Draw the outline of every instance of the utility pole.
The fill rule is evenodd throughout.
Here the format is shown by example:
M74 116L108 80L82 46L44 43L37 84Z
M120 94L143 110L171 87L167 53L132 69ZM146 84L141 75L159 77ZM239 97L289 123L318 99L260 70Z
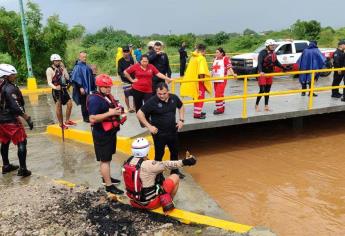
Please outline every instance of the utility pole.
M29 41L27 33L26 24L27 23L25 17L24 11L23 2L22 0L19 0L20 12L21 17L21 21L23 37L24 44L25 50L26 59L28 72L28 77L29 77L27 82L28 86L28 89L37 89L37 85L36 80L33 76L33 72L32 67L31 58L29 46Z

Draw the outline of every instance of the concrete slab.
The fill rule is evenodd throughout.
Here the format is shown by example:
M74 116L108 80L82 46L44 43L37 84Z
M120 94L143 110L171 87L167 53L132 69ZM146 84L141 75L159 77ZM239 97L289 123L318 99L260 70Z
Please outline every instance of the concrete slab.
M206 120L200 120L192 118L193 110L193 104L186 104L185 125L181 132L226 126L250 123L307 116L311 115L336 112L345 110L345 103L340 101L340 99L334 99L330 97L331 91L318 92L319 96L314 98L313 110L308 110L308 106L309 96L303 97L299 94L286 95L282 96L271 96L269 105L273 111L267 112L257 112L254 110L255 102L255 98L249 98L247 101L247 112L248 118L242 119L242 100L226 101L226 110L224 114L220 115L213 115L213 111L215 107L213 102L207 102L204 106L204 110L207 114ZM141 128L134 113L129 113L127 121L120 131L118 136L129 138L133 138L139 136L145 136L149 134L145 128ZM297 78L285 77L275 78L274 83L272 87L272 91L280 91L296 89L300 89L300 85ZM239 80L229 80L225 95L241 95L243 92L243 81ZM121 103L124 104L124 98L121 85L113 88L112 92ZM253 94L258 92L258 88L256 80L250 80L248 83L248 94ZM320 78L316 86L318 87L331 85L332 77ZM81 122L73 129L86 131L90 131L89 124ZM75 117L81 117L79 108L75 107L73 112ZM176 90L178 96L179 85L177 85ZM263 109L263 97L260 104Z

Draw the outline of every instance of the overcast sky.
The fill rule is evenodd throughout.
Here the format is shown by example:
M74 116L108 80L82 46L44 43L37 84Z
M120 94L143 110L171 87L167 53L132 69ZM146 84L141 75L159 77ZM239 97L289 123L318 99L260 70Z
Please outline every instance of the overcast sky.
M278 30L289 27L298 19L305 20L310 20L314 19L320 22L323 27L328 26L336 28L345 26L345 2L340 0L317 1L303 0L234 0L123 0L33 0L40 5L45 20L48 16L55 14L60 15L61 20L71 26L79 23L85 26L88 32L94 32L105 26L112 26L116 29L123 29L133 34L148 35L153 33L166 34L170 31L174 34L193 32L197 34L214 33L221 31L230 32L243 32L244 29L249 28L258 32L268 30ZM0 0L0 5L8 9L18 11L18 0ZM23 0L25 4L28 0Z

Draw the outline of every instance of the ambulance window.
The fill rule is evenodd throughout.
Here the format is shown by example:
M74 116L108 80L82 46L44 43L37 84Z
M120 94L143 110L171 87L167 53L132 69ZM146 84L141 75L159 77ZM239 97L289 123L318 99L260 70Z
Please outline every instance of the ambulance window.
M308 47L308 44L306 43L295 43L296 51L296 53L300 53L303 52L304 49Z
M290 44L286 44L284 45L283 45L278 49L276 53L277 53L277 55L287 54L291 54L292 52L292 45Z

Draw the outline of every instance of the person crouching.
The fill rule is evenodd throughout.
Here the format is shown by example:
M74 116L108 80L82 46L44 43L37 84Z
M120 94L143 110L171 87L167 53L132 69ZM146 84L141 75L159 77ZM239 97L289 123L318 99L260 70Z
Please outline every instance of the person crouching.
M163 170L170 170L180 168L183 166L191 166L196 164L196 160L195 157L190 155L183 160L173 161L161 161L149 160L148 156L150 145L147 139L143 138L137 138L132 144L132 156L124 163L123 170L123 176L127 195L130 199L130 203L133 207L151 210L162 206L164 212L166 213L174 209L174 204L172 200L176 194L179 186L179 176L176 174L172 174L165 179L163 175Z

